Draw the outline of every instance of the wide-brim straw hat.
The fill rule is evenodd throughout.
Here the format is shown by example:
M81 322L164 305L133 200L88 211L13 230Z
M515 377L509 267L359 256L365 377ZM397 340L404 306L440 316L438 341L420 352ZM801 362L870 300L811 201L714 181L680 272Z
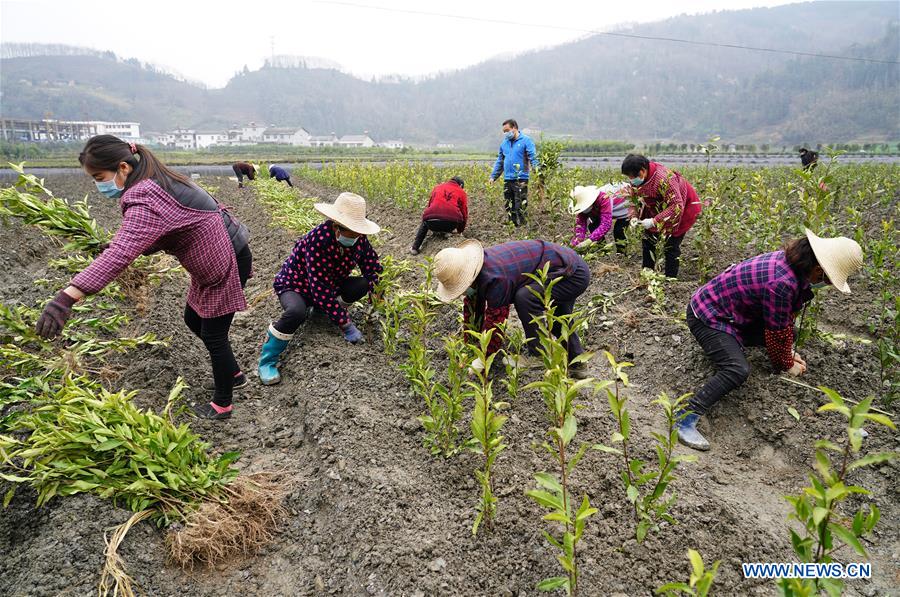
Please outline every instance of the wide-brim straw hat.
M434 275L438 279L437 296L442 302L450 302L461 296L474 281L482 269L484 257L484 250L482 245L478 240L470 239L464 242L458 247L445 248L437 253L433 261Z
M354 232L364 235L377 234L380 230L380 226L366 218L366 200L357 194L346 192L342 192L333 203L315 203L314 208L329 219Z
M570 214L574 215L582 213L590 208L595 201L600 191L599 187L593 186L584 186L578 185L569 193L573 201L569 208Z
M832 285L842 292L850 294L850 288L847 282L848 278L860 270L863 265L863 251L857 242L847 237L821 238L807 228L805 232L817 261L824 271Z

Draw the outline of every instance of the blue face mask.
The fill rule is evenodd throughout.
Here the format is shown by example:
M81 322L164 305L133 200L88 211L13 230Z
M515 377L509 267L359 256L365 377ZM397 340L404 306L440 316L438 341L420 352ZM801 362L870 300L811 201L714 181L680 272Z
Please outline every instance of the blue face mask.
M644 179L640 178L641 177L637 177L635 178L631 178L630 181L631 185L637 187L641 186L645 182Z
M108 181L95 181L95 184L99 192L103 195L110 198L119 198L124 191L124 187L120 188L116 185L115 176Z
M812 284L811 283L811 288L814 289L819 289L824 287L828 285L828 282L820 282Z
M351 247L358 241L358 236L353 238L344 236L339 234L337 238L338 242L345 247Z
M513 130L509 130L511 131L507 131L504 135L506 139L511 141L515 139L516 132Z

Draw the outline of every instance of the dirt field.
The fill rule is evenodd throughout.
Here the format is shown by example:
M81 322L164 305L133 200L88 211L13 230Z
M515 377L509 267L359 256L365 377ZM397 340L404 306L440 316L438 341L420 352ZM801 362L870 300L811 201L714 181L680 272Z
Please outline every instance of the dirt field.
M263 388L252 375L250 386L237 394L234 415L229 422L193 422L193 427L218 450L242 450L239 467L246 471L289 469L295 484L285 502L289 513L276 540L254 558L236 559L211 570L183 571L164 562L163 532L144 522L132 530L120 551L142 592L148 595L534 595L536 582L559 572L553 553L541 534L543 513L523 492L533 487L533 473L551 466L539 445L546 426L545 406L536 392L523 393L513 404L503 433L509 446L494 466L499 506L496 529L473 538L471 527L479 491L472 473L479 459L468 452L448 460L428 455L417 418L423 410L396 366L404 356L384 356L375 327L362 328L370 342L349 346L328 321L313 319L299 332L282 363L283 384ZM707 562L722 560L714 595L774 595L773 582L743 580L740 562L793 561L784 496L807 484L815 439L840 440L844 432L839 415L816 412L820 396L773 376L763 351L753 350L751 380L717 406L700 427L714 447L680 470L674 485L679 497L672 511L681 524L665 526L638 544L613 455L590 451L574 472L575 491L586 492L600 513L589 522L580 549L582 595L647 595L665 582L688 579L687 548L696 548ZM104 547L103 530L125 521L131 513L93 495L54 499L48 506L35 510L35 492L21 489L0 518L0 595L89 595L95 593ZM589 351L607 350L634 363L629 394L636 445L642 459L653 458L651 432L662 424L661 414L650 403L662 390L675 395L695 390L712 370L684 324L651 313L643 288L622 295L606 316L609 326L595 325L584 340ZM130 325L135 332L151 331L170 340L170 347L141 349L120 360L117 387L140 389L140 406L160 407L177 375L192 383L191 398L205 401L201 383L211 377L206 351L181 321L187 282L184 275L155 288L147 315ZM272 224L250 189L239 190L226 179L208 179L253 232L254 274L246 290L256 306L236 317L231 339L244 370L252 373L267 324L279 314L277 300L266 292L295 238ZM900 595L900 467L895 464L852 472L851 481L870 490L883 515L868 544L873 564L873 580L847 582L847 595ZM45 266L56 247L38 233L11 223L1 229L0 292L3 302L31 302L50 296L65 280ZM804 382L833 388L848 398L863 399L879 385L873 348L853 341L834 347L816 340L803 353L810 367ZM858 284L850 296L829 292L821 323L828 329L866 337L865 310L872 292ZM591 263L593 279L583 301L604 291L622 292L637 285L640 257L609 256ZM377 204L369 216L387 229L375 248L404 259L420 215ZM98 196L87 177L48 178L47 185L59 196L78 198L89 192L94 215L108 229L117 226L118 203ZM579 440L606 443L614 425L604 396L597 396L579 412ZM473 201L471 223L465 234L491 244L509 239L501 213ZM668 313L680 314L696 284L689 236L681 281L666 286ZM533 204L530 237L565 239L571 222L542 216ZM898 450L898 435L880 427L871 429L864 450ZM455 314L447 308L433 330L442 334L454 330ZM338 191L299 183L304 192L331 201ZM589 364L595 378L609 375L601 354ZM430 239L422 255L459 241ZM746 256L717 255L722 266ZM55 283L35 287L34 280L52 277ZM799 423L787 411L789 405L800 411ZM845 550L844 561L858 560Z

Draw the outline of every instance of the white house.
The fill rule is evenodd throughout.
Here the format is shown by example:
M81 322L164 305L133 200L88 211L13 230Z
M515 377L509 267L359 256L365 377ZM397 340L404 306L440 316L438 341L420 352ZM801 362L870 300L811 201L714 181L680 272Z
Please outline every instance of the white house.
M192 129L176 129L170 133L171 139L167 144L167 146L185 150L190 149L194 149L197 147L196 142L196 131Z
M258 143L263 141L264 134L267 127L263 124L258 125L254 122L250 122L249 125L242 127L239 139L241 141L252 143Z
M227 144L228 136L227 132L217 131L197 131L195 134L195 147L199 149L207 148L216 145L220 145Z
M266 128L263 135L263 142L296 146L302 146L307 147L311 146L310 138L311 134L302 127L274 128Z
M367 132L362 135L343 135L338 141L338 145L342 147L375 147L375 142L368 136Z
M388 140L378 144L378 146L383 148L399 150L405 147L403 140Z
M312 147L332 147L338 145L338 140L334 133L330 135L311 136L309 140Z

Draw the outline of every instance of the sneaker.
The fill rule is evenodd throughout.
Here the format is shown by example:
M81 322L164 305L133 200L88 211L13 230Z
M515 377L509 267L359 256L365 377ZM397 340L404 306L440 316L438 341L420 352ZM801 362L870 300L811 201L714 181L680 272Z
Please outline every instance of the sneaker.
M210 402L205 404L197 405L193 407L194 414L199 418L210 420L223 420L228 419L231 417L233 406L224 407L224 409Z
M419 250L414 248L410 248L408 252L412 255L417 255L421 252Z
M234 378L233 382L232 389L235 390L241 389L247 386L249 382L246 376L243 372L239 372ZM215 386L214 381L207 381L202 384L203 389L210 392L215 390Z

